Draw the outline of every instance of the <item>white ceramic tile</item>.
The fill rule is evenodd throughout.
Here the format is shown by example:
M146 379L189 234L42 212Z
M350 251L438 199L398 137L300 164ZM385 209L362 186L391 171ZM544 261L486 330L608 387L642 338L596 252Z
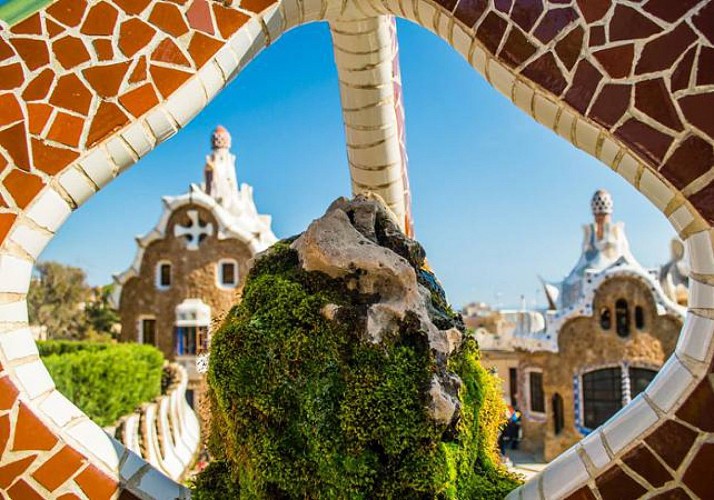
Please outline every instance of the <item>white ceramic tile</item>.
M576 140L578 147L594 156L596 152L597 141L599 134L599 130L593 125L582 119L578 119L576 126Z
M476 46L470 58L470 64L479 74L484 75L487 58L489 57L484 50L480 47Z
M121 135L121 136L137 155L140 158L144 156L153 149L153 141L148 137L148 135L141 122L137 121L128 127Z
M617 155L620 150L620 146L616 143L607 137L605 137L602 143L600 154L600 160L608 166L612 166Z
M419 2L417 7L419 16L419 18L421 21L420 25L432 30L434 29L434 17L436 14L436 9L431 5L426 2Z
M215 60L221 71L225 82L232 80L238 67L238 59L229 43L215 54Z
M210 61L199 71L198 75L203 85L206 94L210 100L223 88L224 82L223 74L216 62Z
M677 342L676 353L686 355L696 360L704 362L707 358L708 350L711 344L712 338L714 331L714 320L698 316L688 311L684 326Z
M36 344L28 327L6 333L0 335L0 347L8 361L12 361L30 356L39 355Z
M666 413L670 411L676 402L683 393L694 381L692 374L684 367L676 357L672 356L649 385L645 391L655 405L661 410Z
M132 165L137 161L135 154L121 137L114 137L113 139L109 140L106 146L109 153L120 172Z
M513 86L515 81L515 78L511 70L494 60L491 60L488 66L488 73L489 79L494 88L495 88L510 100Z
M714 274L714 251L712 247L712 243L709 231L701 231L690 236L685 242L688 252L691 270L696 273L703 274Z
M532 108L534 93L533 89L527 85L519 81L515 81L514 98L514 103L527 114L530 115L533 113Z
M677 232L680 232L692 222L694 218L690 211L687 209L686 205L682 205L670 215L669 219L671 223Z
M601 468L610 463L610 459L604 446L599 432L592 432L580 442L595 467L597 468Z
M10 240L16 243L35 259L37 259L39 255L52 237L52 233L34 228L22 223L20 223L15 225L9 236Z
M631 443L637 437L652 426L656 422L658 418L656 413L640 395L603 425L602 430L604 436L612 452L617 453Z
M52 420L58 427L63 427L72 420L84 415L82 411L78 408L63 395L59 391L55 390L39 404L39 409Z
M542 474L543 494L546 499L551 499L562 498L584 484L589 478L587 470L585 466L575 450L571 448L549 464Z
M524 484L520 489L520 499L525 500L552 500L550 499L543 499L540 492L539 488L541 483L542 477L542 473L533 477Z
M264 21L267 27L272 43L274 43L279 38L282 33L283 20L281 12L277 4L268 9L264 14Z
M29 261L8 254L0 255L0 292L19 293L23 294L27 292L31 276L33 263Z
M15 367L15 376L19 381L30 399L34 399L42 394L51 390L55 387L54 383L41 360L36 361Z
M28 315L27 302L23 300L13 302L0 304L0 322L17 323L26 323L28 320Z
M84 171L93 182L100 188L104 186L113 179L114 173L114 166L103 149L101 148L97 148L85 158L80 161L79 163Z
M674 196L674 193L654 174L650 170L646 169L643 173L640 183L640 191L652 201L660 210L664 210L665 208Z
M634 187L638 168L639 164L637 160L630 154L624 154L617 168L617 172L630 182Z
M561 114L555 129L558 134L570 142L572 134L572 129L575 118L576 119L574 114L570 111L564 108L562 108Z
M71 213L71 208L60 196L55 190L49 188L44 190L34 202L26 213L26 215L40 226L45 228L54 233L64 222Z
M177 130L173 123L167 115L163 105L161 105L153 110L147 115L146 120L147 124L151 130L158 143L162 142L175 134Z
M534 110L535 118L538 122L551 129L554 127L558 109L558 105L538 94L534 98Z
M59 178L59 184L63 187L78 206L82 205L85 201L93 195L95 191L93 187L87 179L74 167L65 171Z
M465 32L461 26L454 22L452 33L453 46L456 51L460 53L464 58L468 58L469 51L472 43L472 38ZM440 16L449 19L445 15Z
M204 108L206 103L206 97L199 78L192 78L169 97L165 104L168 111L176 121L180 127L184 126Z
M714 308L714 287L694 280L690 280L689 300L688 304L690 308Z
M89 419L84 419L64 430L68 435L84 446L87 451L100 460L112 471L118 471L119 458L115 449L109 437L99 426Z

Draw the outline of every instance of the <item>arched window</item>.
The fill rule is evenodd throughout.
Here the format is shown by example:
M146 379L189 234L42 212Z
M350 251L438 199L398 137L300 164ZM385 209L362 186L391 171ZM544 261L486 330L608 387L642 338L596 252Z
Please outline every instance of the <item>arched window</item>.
M162 289L166 289L170 288L171 284L172 272L171 274L172 267L170 261L161 261L157 264L156 271L156 284L157 288Z
M606 421L622 407L623 402L621 368L619 367L596 370L582 375L583 392L583 424L590 429L594 429Z
M531 412L538 413L545 413L545 398L543 386L543 374L539 371L531 371L528 373L529 389L529 408Z
M610 330L611 326L611 313L609 308L603 307L600 311L600 325L603 330Z
M555 435L559 435L564 427L563 400L559 393L555 393L552 399L553 418L554 430Z
M217 277L218 285L222 288L235 288L238 283L238 265L236 260L232 259L222 259L218 261L217 270Z
M615 307L616 331L619 337L625 337L629 336L630 332L630 327L629 310L627 301L623 299L620 299L616 301Z
M644 310L643 307L639 305L635 307L635 325L638 330L643 330L645 326Z

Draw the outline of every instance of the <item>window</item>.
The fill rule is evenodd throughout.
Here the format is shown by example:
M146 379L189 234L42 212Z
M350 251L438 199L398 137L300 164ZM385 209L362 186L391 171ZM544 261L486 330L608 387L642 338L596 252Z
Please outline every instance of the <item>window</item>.
M553 421L554 427L554 431L555 435L559 435L564 427L563 400L559 393L555 393L552 399Z
M510 402L513 407L517 406L517 395L518 389L517 372L517 368L509 368L509 390Z
M645 389L658 373L654 370L641 368L629 367L630 389L631 394L629 398L633 398L645 390Z
M597 370L584 374L582 378L583 384L583 420L586 427L590 429L594 429L603 423L621 408L623 400L621 372L620 367Z
M238 280L238 270L237 261L230 259L223 259L218 262L218 285L224 288L233 288L237 286Z
M543 389L543 377L541 372L529 372L529 386L530 390L529 407L532 412L545 413L545 401Z
M618 336L623 337L627 337L630 333L630 323L628 305L627 301L623 299L618 299L615 305L616 327L616 331Z
M635 311L635 325L638 330L643 330L645 325L644 312L643 307L641 306L636 306Z
M600 309L600 325L603 330L610 330L611 326L611 321L612 323L610 309L606 307Z
M160 261L157 265L156 282L157 288L162 289L168 289L171 285L171 263L167 261Z
M175 337L176 355L195 355L206 351L208 347L208 331L207 327L202 327L191 326L187 327L175 327Z
M155 318L142 318L141 323L140 342L144 344L156 345L156 322Z

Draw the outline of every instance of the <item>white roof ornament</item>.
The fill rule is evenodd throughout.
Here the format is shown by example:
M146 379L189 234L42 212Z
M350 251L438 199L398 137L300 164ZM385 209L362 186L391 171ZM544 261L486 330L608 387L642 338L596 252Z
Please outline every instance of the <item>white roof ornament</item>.
M206 327L210 326L211 318L211 308L200 299L195 298L185 299L185 300L176 306L175 313L176 318L175 322L175 326L182 327Z
M591 203L592 212L594 216L601 215L609 215L613 213L614 206L613 199L609 192L603 189L599 189L601 190L596 191L592 198Z
M201 242L207 237L213 235L213 224L209 223L202 224L199 218L197 210L190 210L186 212L190 220L189 224L186 227L179 224L174 225L174 236L178 238L183 237L186 243L186 248L193 251L198 249Z

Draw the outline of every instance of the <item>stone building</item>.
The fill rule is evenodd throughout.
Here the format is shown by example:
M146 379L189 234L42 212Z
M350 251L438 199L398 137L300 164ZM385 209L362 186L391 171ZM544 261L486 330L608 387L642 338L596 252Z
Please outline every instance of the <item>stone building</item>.
M268 247L277 240L271 230L271 217L258 214L253 200L252 187L246 184L238 185L236 180L235 157L230 151L231 135L220 125L212 135L212 151L206 158L202 185L192 184L186 194L163 198L164 209L156 226L144 236L137 238L138 249L130 269L115 277L116 287L115 299L121 315L121 340L155 345L169 358L181 363L189 372L189 389L186 396L191 403L200 380L196 367L196 355L207 348L211 325L234 304L236 289L252 256Z
M493 311L491 321L465 319L496 327L476 329L485 367L495 368L503 380L505 400L523 413L523 448L543 455L546 460L551 460L606 421L646 387L674 349L683 321L685 310L664 291L660 279L660 270L647 270L639 264L630 251L623 222L612 222L613 201L606 191L597 191L592 200L594 222L584 226L584 238L581 256L572 271L559 283L543 283L548 301L548 309L543 311Z

